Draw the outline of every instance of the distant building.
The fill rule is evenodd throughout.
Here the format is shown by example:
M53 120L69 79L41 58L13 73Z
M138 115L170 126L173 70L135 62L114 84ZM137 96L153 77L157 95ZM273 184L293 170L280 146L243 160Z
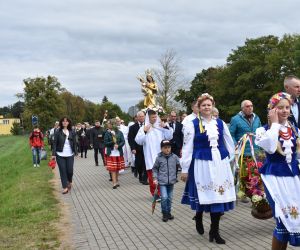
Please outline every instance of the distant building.
M128 110L128 114L132 117L134 117L137 113L139 110L137 106L131 106Z
M12 127L13 127L13 123L20 123L20 119L18 118L4 118L4 117L0 115L0 135L8 135L12 133L10 132Z

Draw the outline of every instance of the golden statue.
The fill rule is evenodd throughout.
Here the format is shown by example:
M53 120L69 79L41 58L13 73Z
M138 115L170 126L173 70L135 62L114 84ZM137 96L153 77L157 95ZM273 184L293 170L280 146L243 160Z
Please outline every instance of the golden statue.
M137 77L138 79L142 84L142 92L143 92L145 97L144 100L144 107L147 108L151 108L156 107L156 95L158 91L157 85L154 80L152 74L150 70L147 70L146 73L146 81L140 76Z

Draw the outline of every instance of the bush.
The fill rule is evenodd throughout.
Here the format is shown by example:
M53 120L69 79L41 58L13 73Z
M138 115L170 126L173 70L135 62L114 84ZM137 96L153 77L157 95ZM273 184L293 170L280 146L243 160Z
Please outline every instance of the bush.
M12 127L10 131L12 135L20 135L22 134L22 130L20 124L21 123L18 123L14 122Z

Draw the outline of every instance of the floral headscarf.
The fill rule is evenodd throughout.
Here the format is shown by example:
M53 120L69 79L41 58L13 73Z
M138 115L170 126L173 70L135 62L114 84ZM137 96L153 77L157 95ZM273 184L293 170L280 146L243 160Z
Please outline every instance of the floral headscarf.
M293 101L292 100L291 95L290 95L287 93L283 92L279 92L279 93L273 95L270 99L268 105L268 110L270 110L274 108L282 99L284 99L288 100L288 101L291 105Z

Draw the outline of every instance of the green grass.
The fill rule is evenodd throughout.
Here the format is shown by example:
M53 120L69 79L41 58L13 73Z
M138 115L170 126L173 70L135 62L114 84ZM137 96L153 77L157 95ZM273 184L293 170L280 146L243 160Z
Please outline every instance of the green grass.
M48 181L53 178L53 174L47 165L47 161L42 161L40 168L33 168L31 152L29 146L27 137L17 136L0 136L0 249L56 249L59 245L58 232L53 224L58 221L59 216L58 203L53 194L53 188Z

